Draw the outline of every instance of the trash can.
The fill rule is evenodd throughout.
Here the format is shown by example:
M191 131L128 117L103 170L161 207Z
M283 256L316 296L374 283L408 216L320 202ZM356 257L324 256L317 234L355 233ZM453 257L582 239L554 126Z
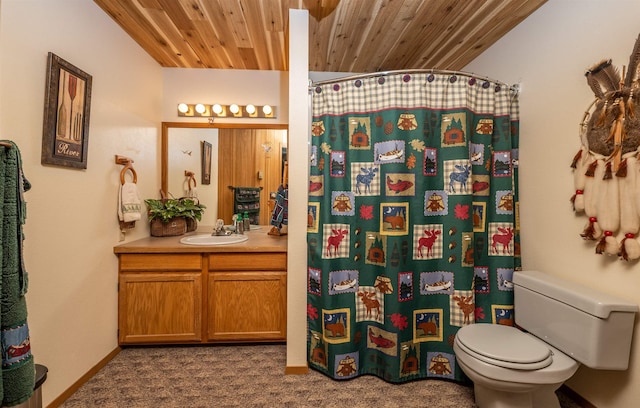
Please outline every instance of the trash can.
M13 407L17 408L42 408L42 391L41 386L45 381L47 377L48 370L46 366L35 364L35 379L34 392L30 398L26 401Z

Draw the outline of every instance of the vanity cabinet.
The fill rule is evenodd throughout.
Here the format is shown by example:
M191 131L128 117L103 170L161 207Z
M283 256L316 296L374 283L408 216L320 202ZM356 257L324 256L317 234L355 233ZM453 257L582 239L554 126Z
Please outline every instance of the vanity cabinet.
M286 333L286 253L268 254L213 254L209 256L208 293L208 339L213 340L285 340Z
M286 293L287 271L286 237L271 237L266 243L279 242L277 246L256 246L257 238L252 246L245 243L228 247L227 252L221 249L213 250L188 248L184 245L171 245L172 238L153 238L115 247L114 251L119 258L118 300L118 340L120 345L153 344L184 344L286 341ZM144 246L152 242L155 246Z
M202 340L202 280L201 276L202 262L201 256L197 254L121 254L120 259L119 294L119 322L118 339L120 344L188 342L198 342Z

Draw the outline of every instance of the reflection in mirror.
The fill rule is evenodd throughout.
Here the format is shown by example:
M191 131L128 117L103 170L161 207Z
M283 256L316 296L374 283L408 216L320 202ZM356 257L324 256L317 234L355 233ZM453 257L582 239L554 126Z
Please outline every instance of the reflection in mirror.
M168 150L168 162L169 166L167 191L174 197L194 197L207 207L203 214L203 218L200 222L204 225L214 225L217 215L217 186L216 169L212 165L218 163L218 129L172 128L169 133ZM203 145L206 141L211 147L211 178L207 184L203 172ZM185 176L185 172L192 172L195 182L190 180L190 176Z
M199 201L207 207L200 222L204 226L213 226L218 218L222 218L227 224L231 223L231 217L234 208L233 193L228 186L255 187L262 187L260 205L260 224L269 225L271 207L270 194L275 192L282 181L282 168L283 154L286 150L287 125L243 124L219 124L176 122L162 122L162 170L161 179L163 191L176 198L189 195L195 184L195 193ZM211 163L210 184L203 183L203 146L205 142L211 145ZM194 183L184 172L193 172L196 182Z

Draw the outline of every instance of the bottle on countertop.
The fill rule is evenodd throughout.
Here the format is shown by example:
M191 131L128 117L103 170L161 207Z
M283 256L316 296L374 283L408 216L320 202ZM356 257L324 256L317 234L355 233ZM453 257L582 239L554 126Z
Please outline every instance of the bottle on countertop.
M235 226L237 235L238 234L244 234L244 224L241 213L238 213L237 215L236 226Z
M244 214L243 221L244 223L243 228L244 226L244 231L250 231L250 221L248 212L245 211Z

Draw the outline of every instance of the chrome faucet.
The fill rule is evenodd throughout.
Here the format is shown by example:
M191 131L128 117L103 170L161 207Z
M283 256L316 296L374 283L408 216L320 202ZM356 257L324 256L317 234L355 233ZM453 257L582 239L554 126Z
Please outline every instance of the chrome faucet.
M218 219L215 224L214 229L211 235L214 236L231 235L232 232L230 231L225 230L224 226L224 222L222 219Z

